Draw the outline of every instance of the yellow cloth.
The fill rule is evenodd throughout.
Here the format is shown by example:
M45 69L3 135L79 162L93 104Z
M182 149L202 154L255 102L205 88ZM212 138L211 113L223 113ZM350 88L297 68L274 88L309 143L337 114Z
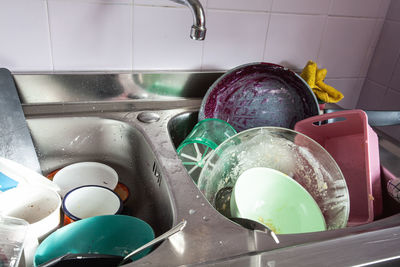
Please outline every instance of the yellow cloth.
M318 99L326 103L336 103L340 101L344 97L342 93L331 86L324 83L325 78L327 73L327 69L318 69L317 65L314 61L309 61L305 67L300 75L308 84L312 89Z

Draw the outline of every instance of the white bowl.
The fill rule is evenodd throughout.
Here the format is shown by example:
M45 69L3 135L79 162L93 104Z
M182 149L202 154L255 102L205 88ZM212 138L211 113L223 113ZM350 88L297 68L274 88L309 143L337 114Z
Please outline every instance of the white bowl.
M23 219L29 223L29 229L37 237L39 241L43 239L57 228L60 226L60 215L61 199L58 193L53 190L46 187L33 185L31 186L23 186L8 190L6 194L0 194L0 210L1 214L17 218Z
M54 175L53 182L59 186L61 190L60 194L63 197L70 191L75 188L86 185L97 185L109 188L109 189L114 190L118 182L118 174L114 169L107 165L101 163L95 162L79 162L67 166L63 168Z
M116 193L110 189L105 187L94 185L89 185L76 188L67 193L63 200L62 207L64 212L64 216L68 217L67 221L75 221L95 216L106 215L114 215L118 213L122 210L122 201ZM66 220L64 218L64 223Z

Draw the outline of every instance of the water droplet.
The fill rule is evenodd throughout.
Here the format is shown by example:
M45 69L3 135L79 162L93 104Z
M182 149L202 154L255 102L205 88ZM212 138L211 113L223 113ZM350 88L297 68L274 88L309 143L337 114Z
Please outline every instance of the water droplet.
M209 218L207 216L203 216L202 219L205 221L209 221Z
M204 208L205 204L206 203L201 203L201 207L202 205Z
M197 210L190 209L189 212L190 215L193 215L196 211Z
M196 195L196 198L199 199L201 197L198 195Z

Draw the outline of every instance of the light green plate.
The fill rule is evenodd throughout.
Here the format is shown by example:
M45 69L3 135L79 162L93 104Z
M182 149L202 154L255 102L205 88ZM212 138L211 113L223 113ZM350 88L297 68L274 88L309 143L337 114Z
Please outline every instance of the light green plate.
M326 230L326 224L322 212L313 198L301 185L291 178L279 171L270 168L260 167L256 167L247 170L240 175L233 189L230 205L232 216L250 219L263 223L273 231L278 234L288 234L313 232Z

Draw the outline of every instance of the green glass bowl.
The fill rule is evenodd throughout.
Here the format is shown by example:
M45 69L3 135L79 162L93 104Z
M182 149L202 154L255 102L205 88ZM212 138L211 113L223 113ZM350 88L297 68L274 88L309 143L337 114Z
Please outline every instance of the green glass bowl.
M134 250L154 239L154 232L150 225L139 219L131 216L121 215L106 215L92 217L74 222L57 230L49 236L41 243L36 251L34 259L34 265L38 266L50 260L68 253L79 254L103 254L121 256L125 256ZM149 248L130 258L135 261L148 254L151 248Z
M177 149L177 153L188 173L196 183L200 173L210 153L218 147L223 141L237 133L235 129L228 123L222 120L214 118L209 118L198 122L194 127L190 133L180 145Z
M325 220L321 211L314 199L302 186L290 177L279 171L270 168L256 167L247 170L240 175L233 189L230 203L231 213L233 217L237 217L249 219L260 222L268 227L277 234L288 234L314 232L326 230Z

